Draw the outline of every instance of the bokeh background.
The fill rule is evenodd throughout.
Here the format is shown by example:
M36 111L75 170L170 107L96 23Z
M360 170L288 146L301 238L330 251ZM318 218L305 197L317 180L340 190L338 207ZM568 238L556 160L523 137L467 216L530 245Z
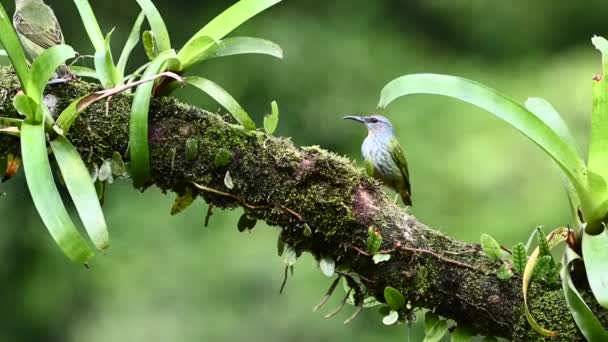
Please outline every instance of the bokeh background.
M105 209L113 243L109 253L95 257L91 271L70 263L55 246L35 212L22 176L0 187L8 195L0 199L0 341L406 341L408 333L407 325L384 327L376 310L368 310L348 327L341 324L349 309L337 319L327 320L312 310L331 281L320 274L311 256L301 258L283 296L278 295L283 266L276 252L277 229L258 225L252 234L237 233L236 224L241 210L215 213L208 228L203 227L206 204L198 202L178 217L168 215L173 198L151 189L142 194L123 183L109 187ZM260 56L242 56L210 61L194 70L224 86L260 121L272 100L277 100L282 111L278 134L291 137L299 145L317 145L360 160L359 147L365 135L363 128L340 119L342 115L374 112L381 88L392 79L407 73L429 72L453 74L481 81L523 102L529 96L547 98L562 113L585 151L591 99L591 76L599 70L599 55L589 42L593 34L608 34L605 18L608 8L606 0L558 2L548 0L526 1L434 0L380 1L358 0L287 0L242 26L234 35L258 36L276 41L286 50L283 62ZM393 121L410 163L415 206L412 211L422 220L445 233L475 243L484 231L508 246L525 239L536 225L552 227L568 222L567 202L556 167L536 146L501 121L475 108L446 98L421 96L398 100L385 114ZM169 27L175 47L180 46L203 25L234 1L155 0ZM134 0L91 1L105 32L116 26L113 43L117 55L139 10ZM72 1L48 0L59 17L68 43L84 54L92 51ZM184 90L177 94L181 99L215 111L219 105L193 91ZM143 52L138 49L131 68L145 61ZM422 340L418 324L410 336L412 341ZM14 8L12 1L1 0L10 12Z

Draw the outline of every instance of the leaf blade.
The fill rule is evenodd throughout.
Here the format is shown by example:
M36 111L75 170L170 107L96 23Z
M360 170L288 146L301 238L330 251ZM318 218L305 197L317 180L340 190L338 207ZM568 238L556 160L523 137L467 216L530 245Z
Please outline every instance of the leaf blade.
M15 70L23 88L27 87L30 72L23 48L13 27L12 22L5 10L3 5L0 2L0 40Z
M86 263L94 254L75 227L67 212L54 182L48 158L43 125L34 125L24 122L21 128L21 141L22 155L27 184L35 206L42 220L56 242L68 258L75 262Z
M75 52L69 45L56 45L47 49L32 63L30 75L31 79L29 87L26 87L26 93L37 102L40 102L47 83L60 65L64 64L66 60L75 57Z
M97 52L104 50L105 40L95 15L88 1L86 0L74 0L90 40L96 51Z
M142 11L137 18L134 24L120 56L116 68L121 78L124 78L125 74L126 67L130 56L132 52L139 42L140 38L141 27L145 18L145 15Z
M157 51L160 53L171 49L171 45L170 38L167 28L163 19L160 13L154 4L149 0L136 0L140 6L146 17L150 25L151 29L154 34L154 40L158 49Z
M77 151L65 137L60 135L56 139L52 140L50 144L63 176L64 181L83 224L96 248L102 251L109 247L109 234L103 212L100 205L95 187L90 176L90 173Z
M596 299L601 306L608 309L608 247L608 230L604 229L599 235L591 235L586 232L583 233L582 248L583 256L587 275L591 289Z

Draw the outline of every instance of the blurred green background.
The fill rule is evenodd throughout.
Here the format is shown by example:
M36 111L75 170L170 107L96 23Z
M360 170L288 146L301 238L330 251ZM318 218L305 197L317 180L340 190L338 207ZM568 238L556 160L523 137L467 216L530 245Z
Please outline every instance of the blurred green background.
M330 321L311 311L331 282L320 273L309 255L301 258L283 296L277 295L282 277L282 260L276 256L277 229L259 225L252 234L239 234L235 226L241 210L215 213L208 228L202 227L206 208L200 201L176 218L168 215L174 196L164 196L152 188L142 195L127 184L116 184L109 189L105 208L113 245L108 254L95 257L91 271L70 263L56 248L32 206L22 176L0 187L9 194L0 200L0 341L406 341L407 326L382 327L377 310L368 310L346 328L341 322L350 310ZM455 74L483 82L523 102L528 96L545 97L566 117L584 151L591 100L591 76L599 70L599 55L590 44L592 34L608 34L605 19L608 3L602 0L580 2L447 0L369 1L287 0L241 27L235 35L258 36L276 41L286 50L283 62L255 55L208 61L194 71L223 84L259 121L273 99L279 102L282 116L277 134L291 136L298 145L317 145L360 160L359 147L365 135L363 128L341 119L342 115L371 113L375 108L381 88L390 80L406 73L427 72ZM551 227L568 223L567 202L556 167L536 146L502 122L473 107L446 98L421 96L403 99L391 106L386 114L393 122L410 164L415 206L412 211L424 222L457 238L475 243L483 231L491 234L506 246L525 239L536 224ZM156 0L177 46L233 1ZM116 26L113 45L117 55L139 10L134 0L91 1L105 32ZM62 24L67 42L84 54L92 52L72 1L49 0ZM215 112L219 106L193 91L183 90L177 96ZM131 68L145 61L140 49ZM416 326L411 341L422 340ZM12 1L2 0L10 12L14 8Z

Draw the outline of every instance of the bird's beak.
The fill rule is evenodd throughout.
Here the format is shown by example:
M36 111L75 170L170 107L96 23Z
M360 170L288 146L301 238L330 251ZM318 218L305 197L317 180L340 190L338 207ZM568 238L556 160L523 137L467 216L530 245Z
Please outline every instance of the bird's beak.
M356 116L344 116L343 119L347 119L357 121L363 123L365 123L365 121L362 117Z

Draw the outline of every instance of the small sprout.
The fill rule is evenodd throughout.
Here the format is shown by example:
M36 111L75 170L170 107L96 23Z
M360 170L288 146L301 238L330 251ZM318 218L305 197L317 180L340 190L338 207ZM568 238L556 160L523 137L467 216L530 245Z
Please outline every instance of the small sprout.
M274 133L278 125L279 116L279 112L278 105L276 101L271 102L271 108L272 110L270 115L266 115L264 118L264 128L266 132L267 133L271 135Z
M171 215L175 215L182 212L192 204L194 200L193 191L189 188L188 188L185 194L177 197L172 207L171 211Z
M99 171L98 178L99 181L106 182L109 184L113 184L114 180L112 172L112 160L108 159L101 164Z
M543 230L540 226L536 228L536 234L539 250L539 255L540 257L547 256L551 256L550 248L548 244L546 235ZM552 257L551 260L553 260Z
M320 259L319 264L320 269L323 274L328 277L332 277L334 275L335 271L335 262L333 258L327 256Z
M5 174L1 182L5 182L9 180L15 176L21 164L21 160L20 157L12 154L8 154L7 156L7 160L6 165Z
M347 302L352 292L352 288L346 295L340 303L340 305L333 311L325 315L324 318L328 319L333 317L339 313L343 308Z
M515 271L519 274L523 274L527 260L526 250L524 244L520 242L521 243L519 243L513 247L512 251L513 263Z
M231 176L229 171L227 171L224 178L224 183L227 188L231 190L234 188L234 184Z
M310 226L306 223L304 223L303 226L303 234L305 237L309 237L312 236L312 230Z
M377 253L381 246L382 242L382 237L379 232L377 232L374 228L370 226L368 230L367 246L367 250L370 254L374 254Z
M247 214L245 212L240 218L237 225L238 227L239 232L243 232L246 230L252 230L255 226L257 222L257 220L255 219L249 218Z
M502 280L506 280L510 279L513 275L513 273L507 263L503 263L496 273L498 279Z
M399 315L397 311L393 310L391 310L388 315L384 316L383 320L382 318L382 323L385 325L389 326L394 324L398 321Z
M198 156L199 148L198 142L197 140L193 138L189 138L186 142L186 160L190 162L196 160L197 156Z
M221 147L215 157L215 162L214 160L215 167L219 168L227 166L230 162L233 156L232 152L226 149L222 148Z
M149 60L153 60L157 57L158 53L157 49L154 35L152 31L144 31L142 35L142 39L144 47L146 54L149 59Z
M384 289L384 298L387 305L393 310L398 310L405 306L406 301L404 296L396 289L392 287L388 286Z
M373 260L375 264L380 264L378 263L384 262L390 260L391 256L390 254L374 254L373 256Z
M213 214L213 210L214 206L210 204L208 207L207 212L205 217L204 226L204 227L208 227L210 219Z
M111 167L112 173L115 176L121 177L125 176L128 172L125 164L120 153L118 152L114 152L113 154Z
M278 239L277 240L277 252L279 257L281 257L283 255L285 248L285 244L282 239L283 238L279 235Z
M483 250L487 257L495 261L500 260L503 252L498 242L488 234L482 234L481 239L481 245Z

